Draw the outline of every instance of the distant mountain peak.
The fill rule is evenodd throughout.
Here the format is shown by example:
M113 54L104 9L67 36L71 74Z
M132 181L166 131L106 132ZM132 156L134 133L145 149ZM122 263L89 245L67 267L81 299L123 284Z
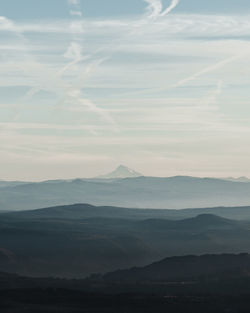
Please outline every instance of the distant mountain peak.
M249 183L250 181L250 179L249 178L245 176L240 176L242 177L232 177L222 178L225 180L236 182L242 182Z
M115 170L111 172L106 174L106 175L99 176L98 178L107 179L123 178L127 178L138 177L143 176L143 175L123 165L119 165Z

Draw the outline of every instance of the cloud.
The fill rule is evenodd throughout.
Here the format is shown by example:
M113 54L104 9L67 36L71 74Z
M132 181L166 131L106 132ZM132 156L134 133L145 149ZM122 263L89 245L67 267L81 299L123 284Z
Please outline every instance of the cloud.
M65 65L63 69L59 71L58 75L61 76L65 71L70 69L74 65L78 65L82 60L90 58L88 55L84 56L82 52L81 42L83 38L78 36L82 29L82 22L72 20L71 27L74 41L71 43L64 54L64 57L73 61ZM88 108L91 111L95 113L102 118L102 120L110 124L114 127L114 131L117 131L117 126L114 120L109 113L100 108L92 101L83 96L81 91L76 84L72 84L66 94L62 100L63 103L68 98L73 99L75 103ZM82 13L79 8L77 11L70 10L70 13L73 18L82 16ZM69 2L71 6L79 6L81 1L74 0L70 0ZM99 63L95 61L93 63L96 67L107 59L105 58L100 58ZM83 70L86 74L90 74L92 69L90 65ZM89 130L93 132L92 134L96 132L93 130Z
M68 4L74 6L75 5L79 5L80 4L80 0L68 0Z
M3 31L16 31L16 28L13 22L7 18L3 16L0 16L0 30Z
M72 42L69 46L64 54L64 57L72 60L76 60L77 58L77 60L82 58L82 48L80 44L75 42Z
M218 80L216 87L199 100L199 103L202 107L209 108L214 111L217 112L219 111L218 100L222 93L223 87L223 82L222 80Z
M82 30L82 23L78 21L72 21L70 27L72 31L73 37L75 41L71 42L63 56L67 59L72 60L61 69L51 74L51 70L48 70L48 76L54 78L56 84L56 88L63 89L61 90L66 90L70 88L69 84L64 81L62 77L65 71L69 70L72 66L77 64L85 58L82 55L82 48L80 42L78 38L79 32L83 31ZM32 87L24 96L21 100L21 103L25 103L28 100L32 99L37 93L41 91L44 87L43 83L38 83L37 86ZM71 5L76 5L80 3L79 1L72 0L68 2ZM44 70L47 71L46 67L44 67ZM18 115L14 118L17 119ZM53 86L50 87L53 89Z
M70 10L70 15L75 16L82 17L82 13L83 12L79 11Z
M147 17L151 19L156 18L159 16L162 11L163 7L162 5L162 1L160 0L145 0L146 3L148 3L147 12L148 12L148 16Z
M71 16L76 17L82 17L82 13L80 7L80 0L68 0L68 3L70 7L70 11L69 12Z
M28 34L35 33L39 35L48 34L58 34L66 36L76 34L80 37L83 33L87 38L93 38L102 36L102 39L109 38L128 38L127 34L133 32L136 26L141 28L141 33L153 39L163 39L167 37L171 38L175 40L180 39L195 39L199 40L210 39L244 39L248 40L250 36L250 16L246 15L242 16L238 15L213 15L191 14L173 14L165 18L157 20L153 23L149 23L145 18L141 20L130 18L120 20L116 19L104 19L98 20L84 19L61 20L49 21L45 23L40 21L32 22L17 22L13 23L7 19L7 24L5 17L0 24L0 31L6 29Z

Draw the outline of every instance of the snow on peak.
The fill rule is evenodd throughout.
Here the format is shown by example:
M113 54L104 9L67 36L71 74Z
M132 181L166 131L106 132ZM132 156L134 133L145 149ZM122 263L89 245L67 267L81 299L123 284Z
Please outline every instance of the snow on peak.
M119 165L115 170L105 175L100 176L97 178L108 179L121 178L138 177L143 176L143 175L123 165Z

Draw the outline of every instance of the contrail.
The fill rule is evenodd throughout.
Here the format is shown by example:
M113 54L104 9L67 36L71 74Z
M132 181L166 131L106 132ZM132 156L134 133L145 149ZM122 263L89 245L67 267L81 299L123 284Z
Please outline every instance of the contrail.
M47 72L47 76L51 77L55 75L50 75L53 73L45 66L40 64L34 57L27 47L27 40L22 31L13 21L3 16L0 16L0 29L2 29L7 30L12 32L22 41L25 48L25 52L26 56L33 60L33 62L40 66L41 69ZM30 99L44 87L41 83L40 86L37 86L30 88L30 90L21 98L20 102L22 103L26 100ZM18 117L18 113L16 113L14 118L12 119L16 120Z
M65 65L62 69L57 72L55 76L59 79L61 78L63 74L67 71L73 66L91 57L92 56L83 56L82 53L80 44L77 42L80 40L76 32L73 32L74 36L73 40L67 50L64 56L72 61ZM173 0L168 8L163 11L163 6L161 0L143 0L149 4L147 9L150 13L146 20L156 19L162 17L166 15L174 9L178 4L180 0ZM70 10L70 15L74 18L81 18L82 14L80 7L80 0L67 0ZM42 89L42 86L37 86L28 91L21 101L24 101L30 99L37 93ZM94 108L95 104L91 109L97 113L100 113L105 119L107 121L114 123L111 117L107 118L106 112L104 117L103 112L102 113ZM88 104L89 108L90 107L89 103L85 100L81 102L80 99L80 94L78 94L78 97L74 97L75 99L78 98L78 101L82 103ZM101 63L111 57L107 57L102 59L99 63ZM65 89L69 89L71 87L67 86L69 87ZM144 21L144 24L148 22Z
M69 0L67 1L69 5L79 5L80 1L79 3L79 0Z
M147 11L149 12L148 18L151 19L156 19L160 17L163 17L170 13L179 3L179 0L172 0L172 1L169 7L167 7L163 12L163 9L162 0L143 0L147 3L148 3Z
M217 102L218 97L220 96L222 92L223 82L222 80L218 80L217 84L215 89L209 92L210 93L203 97L202 96L202 101L203 105L209 105L214 104L214 106Z
M226 59L204 69L182 80L181 80L172 86L171 87L171 88L175 88L186 84L186 83L194 80L199 77L203 75L214 71L221 68L228 64L232 63L237 60L247 55L247 53L243 53Z
M76 43L71 43L71 44L68 49L64 55L67 59L72 59L72 61L64 66L61 70L58 71L53 75L54 79L59 79L59 84L63 84L65 83L61 80L61 76L70 68L76 64L88 58L86 55L86 57L82 57L80 45ZM31 88L23 97L20 102L24 102L31 99L39 92L44 88L41 84L40 86L36 86Z
M161 0L143 0L149 4L147 9L150 13L145 20L142 21L142 23L138 23L137 26L142 26L148 23L148 20L157 19L157 18L165 16L173 10L178 4L180 0L173 0L168 8L163 11L163 6ZM86 106L91 110L95 112L100 114L107 122L111 123L116 126L115 122L109 114L103 110L98 108L94 103L87 99L82 98L80 90L74 90L69 93L68 96L70 95L79 103ZM61 75L72 66L80 62L82 59L81 53L75 53L77 56L72 62L67 65L61 70L60 75ZM77 0L68 0L71 7L71 11L72 13L72 6L76 6L79 7L80 2ZM105 58L101 59L99 63L101 63L110 58L112 54L110 56ZM135 32L134 31L126 36L132 36ZM72 17L77 15L81 16L81 14L73 14L71 13ZM73 12L80 12L79 8L78 10ZM76 46L74 50L76 52Z
M204 75L222 68L228 64L232 63L250 54L248 53L242 53L237 55L236 55L223 60L213 65L207 67L199 71L194 74L183 79L169 86L156 88L153 88L141 91L134 92L123 94L122 95L122 96L129 95L138 95L148 93L152 93L174 89L182 86L189 82L194 80Z
M179 0L172 0L172 1L169 7L163 11L160 15L160 16L164 16L168 14L179 4Z
M58 79L58 83L63 85L64 88L67 88L64 81L62 79L61 81L61 76L71 67L85 59L86 58L82 56L82 53L80 45L76 42L71 42L71 43L64 55L65 58L71 59L71 61L67 64L60 70L58 71L53 75L54 79ZM33 98L37 93L43 89L42 85L38 86L36 86L31 88L23 97L21 100L22 103ZM74 8L79 6L80 2L77 0L67 0L69 6Z
M80 7L80 0L69 0L67 1L70 8L70 14L71 16L82 17L82 13Z
M87 56L83 57L82 54L82 49L79 43L73 42L71 42L71 43L64 55L65 58L73 60L71 62L67 64L59 71L57 73L58 76L62 76L64 72L66 72L68 69L84 60L88 59L91 56Z
M14 33L22 42L24 46L25 50L24 49L25 53L24 56L28 58L38 65L42 70L47 72L47 76L51 77L52 72L43 65L43 67L36 59L27 46L27 40L22 31L15 23L15 22L3 16L0 16L0 29L3 29L8 30ZM31 98L43 88L42 84L39 85L41 86L32 87L20 100L21 104L26 100L30 98ZM19 116L19 109L18 111L19 105L17 104L14 106L15 110L13 120L17 120Z
M76 89L71 89L67 94L68 96L76 102L86 107L91 111L96 113L100 116L107 122L113 125L114 126L116 131L117 131L117 125L113 119L109 114L109 113L104 110L100 108L94 103L90 100L86 98L83 98L80 90Z
M99 107L89 99L83 97L81 89L74 86L71 86L70 90L68 91L66 95L61 101L64 102L67 97L71 98L76 102L86 107L90 110L98 115L105 121L110 124L114 125L114 130L117 131L117 126L115 122L108 112ZM73 32L73 40L64 55L64 57L71 59L71 62L66 65L63 69L58 72L58 75L61 76L73 66L91 57L87 55L83 57L82 49L80 44L81 40L76 32ZM80 7L80 0L67 0L70 7L70 15L74 18L78 19L82 17L82 13ZM85 71L85 74L89 74L92 69L88 67ZM101 58L100 63L104 62L105 59Z
M138 27L141 27L150 22L149 21L149 20L158 18L158 17L167 15L171 11L178 5L179 1L180 0L172 0L170 6L163 11L163 9L162 0L144 0L148 5L147 9L150 13L148 17L140 22L135 23L136 29L126 35L125 38L130 37L136 34L137 34ZM70 63L65 66L60 72L60 74L62 74L72 66L76 64L81 62L82 60L90 58L91 56L82 57L78 56L78 58L76 58ZM108 59L110 59L115 52L114 52L109 55L99 60L92 62L96 65L100 64L104 62ZM78 7L79 13L80 11L79 6L81 1L77 0L68 0L69 5L72 6ZM102 49L98 49L94 54L98 52L102 51ZM77 14L72 14L75 15Z

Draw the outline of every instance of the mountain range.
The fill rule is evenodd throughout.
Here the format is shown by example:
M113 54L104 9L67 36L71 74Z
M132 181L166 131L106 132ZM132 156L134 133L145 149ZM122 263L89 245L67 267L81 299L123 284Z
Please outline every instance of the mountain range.
M117 271L103 275L102 280L109 282L130 283L161 282L196 282L201 280L201 279L209 281L218 280L223 278L232 279L236 277L248 277L248 273L250 272L250 254L243 253L238 255L234 254L204 255L200 256L190 255L178 257L170 257L143 267L135 267L130 269Z
M200 178L180 176L164 178L139 176L139 177L104 179L85 179L63 180L48 181L35 183L28 183L16 185L11 185L0 188L0 210L23 210L47 207L61 205L69 205L73 203L90 203L94 205L120 206L124 207L145 208L177 209L203 207L228 206L248 206L250 203L250 183L236 182L210 178Z
M222 178L225 180L237 182L241 182L250 183L250 179L248 177L242 176L240 177L232 177Z
M165 218L173 211L155 210L127 209L104 207L95 208L89 205L75 205L20 212L4 213L0 214L0 271L13 272L29 276L84 277L93 273L103 273L135 266L143 266L165 257L193 254L220 253L233 253L250 252L249 242L250 232L250 222L246 220L238 221L202 212L203 209L197 210L194 217L183 218L180 214L178 221ZM193 210L187 214L195 214ZM245 211L250 210L244 207Z

